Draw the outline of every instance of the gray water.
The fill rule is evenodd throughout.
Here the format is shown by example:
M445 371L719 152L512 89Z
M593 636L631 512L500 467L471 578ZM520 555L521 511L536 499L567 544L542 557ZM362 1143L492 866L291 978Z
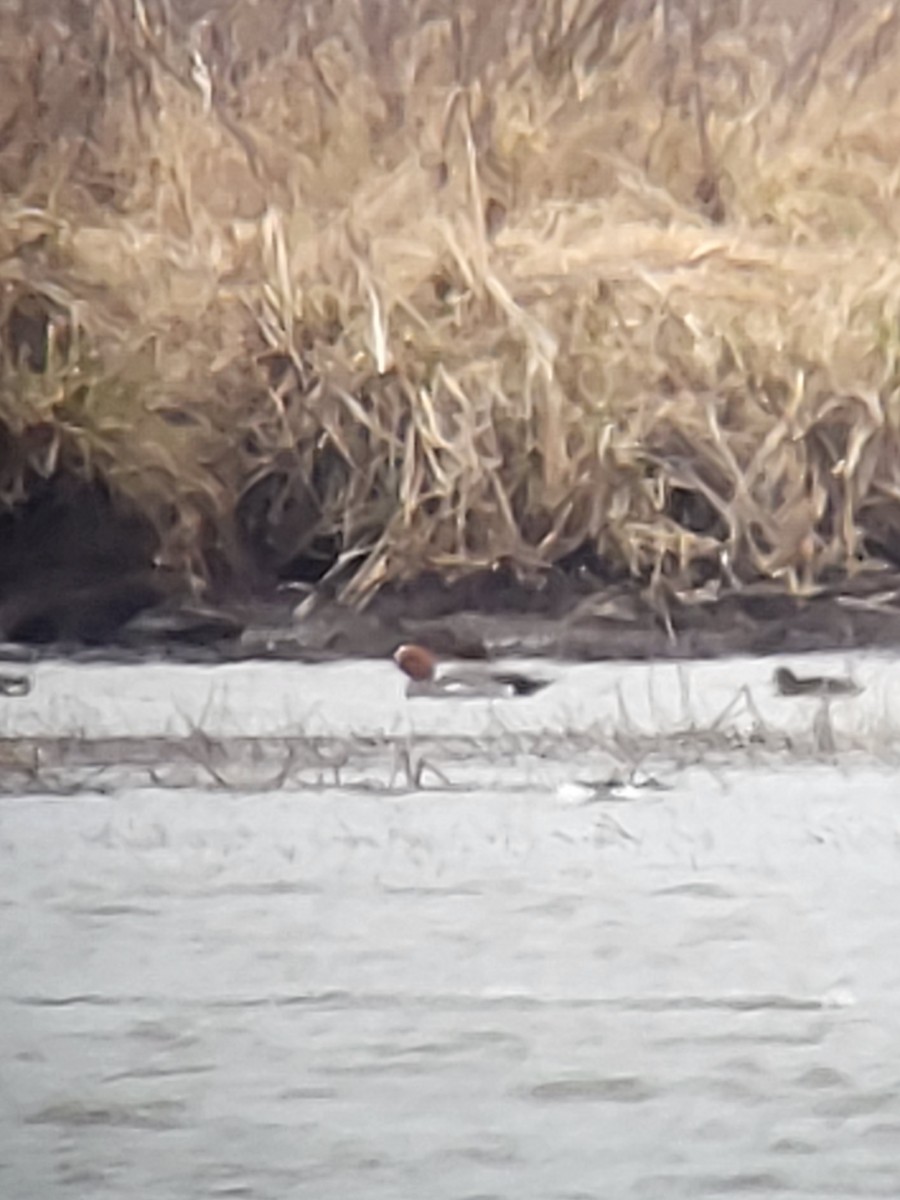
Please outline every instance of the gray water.
M0 1195L6 1200L111 1197L398 1198L807 1196L900 1196L900 818L894 769L857 750L821 762L683 764L668 773L669 790L583 802L552 782L584 773L584 764L560 762L505 775L494 754L465 765L465 786L395 787L291 786L262 794L142 788L109 794L0 799ZM186 680L131 667L130 710L109 686L90 695L98 728L143 711L163 685L184 702ZM57 691L58 717L88 700L74 688L68 710ZM402 716L434 724L435 708Z

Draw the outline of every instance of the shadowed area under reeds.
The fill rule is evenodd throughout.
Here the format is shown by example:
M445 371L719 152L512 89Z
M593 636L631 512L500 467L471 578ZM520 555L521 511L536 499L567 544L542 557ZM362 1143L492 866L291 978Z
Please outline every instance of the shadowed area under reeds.
M551 569L578 571L597 583L636 578L656 606L759 584L801 595L900 558L898 91L898 4L583 0L420 0L404 5L350 1L212 3L13 2L0 8L0 530L12 544L33 505L86 483L129 528L130 571L200 590L236 581L323 579L353 605L431 570L446 581L498 566L536 587ZM23 573L45 571L19 544L0 580L0 608ZM100 572L120 555L97 549Z

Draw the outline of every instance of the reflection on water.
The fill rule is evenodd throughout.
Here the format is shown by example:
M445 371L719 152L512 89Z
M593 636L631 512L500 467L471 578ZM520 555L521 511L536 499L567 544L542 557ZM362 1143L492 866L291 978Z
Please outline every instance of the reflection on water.
M97 1197L500 1197L897 1196L899 994L900 820L892 772L865 762L806 768L684 767L670 777L671 788L617 801L563 803L538 773L509 787L478 787L478 775L502 784L502 762L467 763L467 787L380 795L333 787L243 795L146 789L102 797L5 799L0 806L0 1194L7 1200Z

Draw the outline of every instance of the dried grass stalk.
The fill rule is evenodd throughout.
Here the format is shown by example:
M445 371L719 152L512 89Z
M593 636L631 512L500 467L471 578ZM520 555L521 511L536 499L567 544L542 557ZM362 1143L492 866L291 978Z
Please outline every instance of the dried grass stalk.
M0 9L0 428L0 508L21 504L34 478L64 469L98 477L155 521L165 561L202 578L215 562L239 569L251 556L280 572L304 554L328 554L353 601L427 568L453 575L502 561L536 573L586 545L648 581L664 577L687 594L702 583L777 580L796 592L898 552L900 283L898 4L809 5L696 0L413 0L405 5L356 0L207 5L187 0L71 0L65 5L12 0Z

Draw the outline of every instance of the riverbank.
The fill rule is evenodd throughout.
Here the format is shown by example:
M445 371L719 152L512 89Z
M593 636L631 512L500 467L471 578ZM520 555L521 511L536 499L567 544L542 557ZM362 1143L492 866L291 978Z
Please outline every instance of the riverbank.
M402 589L384 589L363 612L311 589L299 601L294 590L213 605L173 598L123 619L106 605L119 594L101 582L72 596L62 580L56 593L29 592L35 628L49 636L0 642L0 662L11 669L64 657L76 662L121 663L168 661L214 665L259 660L309 663L372 658L388 660L401 642L420 642L445 656L484 660L506 656L556 659L564 662L679 661L746 655L769 656L818 652L890 649L900 644L900 577L888 571L859 576L807 597L791 597L770 584L730 593L686 597L669 594L662 609L633 582L579 589L565 579L552 595L529 589L494 588L492 579L447 588L423 581Z
M0 15L0 184L0 638L29 644L129 646L137 614L157 611L162 646L236 647L280 586L312 589L333 626L316 648L315 621L300 621L309 652L384 652L397 630L377 601L441 621L446 596L462 597L456 608L565 620L547 653L593 656L815 648L896 640L893 576L900 558L898 197L896 65L900 26L893 6L832 5L827 22L800 3L680 7L641 0L550 6L530 0L391 6L261 3L208 12L196 2L134 8L112 1L84 20L78 4L49 20L32 4L8 4ZM292 642L279 635L255 640L259 654ZM458 630L442 636L450 649L467 649Z

